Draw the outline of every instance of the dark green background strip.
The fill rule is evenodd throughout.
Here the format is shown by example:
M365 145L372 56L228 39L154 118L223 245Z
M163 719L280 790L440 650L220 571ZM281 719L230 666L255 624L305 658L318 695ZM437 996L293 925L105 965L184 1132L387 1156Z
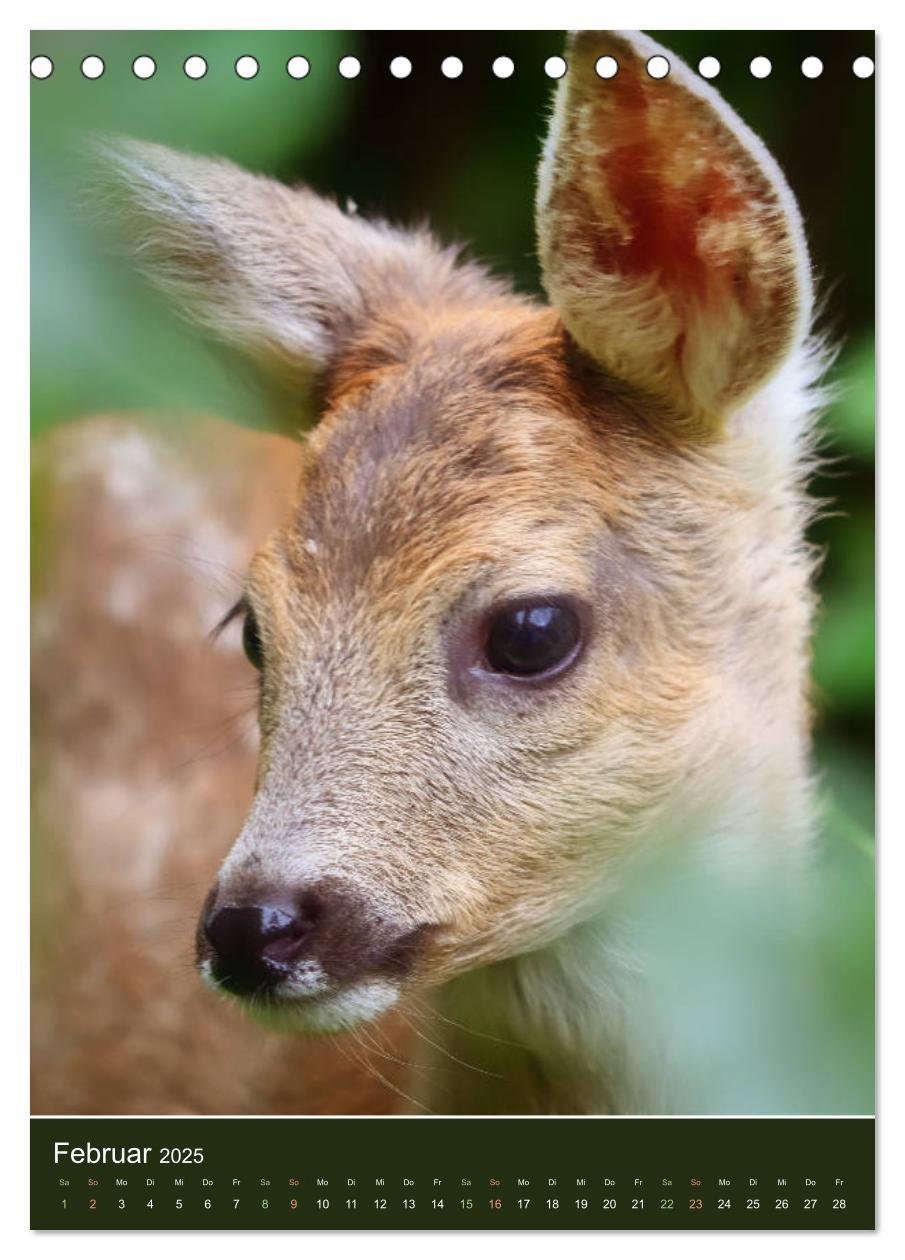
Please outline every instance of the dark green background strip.
M447 1229L872 1229L874 1224L874 1121L870 1119L538 1119L343 1118L53 1119L32 1119L32 1227L39 1229ZM141 1163L102 1162L102 1148L138 1148ZM78 1162L71 1157L77 1147L93 1162Z

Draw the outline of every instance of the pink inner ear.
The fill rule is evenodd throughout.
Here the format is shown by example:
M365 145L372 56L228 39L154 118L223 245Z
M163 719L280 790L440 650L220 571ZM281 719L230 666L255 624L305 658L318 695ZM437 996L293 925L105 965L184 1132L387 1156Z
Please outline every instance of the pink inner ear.
M710 127L691 111L682 107L675 91L626 65L602 90L610 94L596 121L599 174L620 219L594 234L595 261L604 273L637 277L655 275L681 307L690 302L719 309L731 298L744 301L749 251L745 242L745 227L750 217L750 198L743 186L743 175Z

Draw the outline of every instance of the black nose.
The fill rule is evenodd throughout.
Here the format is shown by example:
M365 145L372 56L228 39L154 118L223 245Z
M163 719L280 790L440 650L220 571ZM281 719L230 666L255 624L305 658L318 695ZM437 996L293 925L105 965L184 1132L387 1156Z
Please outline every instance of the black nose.
M283 907L253 905L221 908L206 922L205 931L214 952L212 963L214 976L221 986L237 994L248 995L264 990L287 978L292 964L302 952L313 927L315 917L313 906L304 912L290 911Z

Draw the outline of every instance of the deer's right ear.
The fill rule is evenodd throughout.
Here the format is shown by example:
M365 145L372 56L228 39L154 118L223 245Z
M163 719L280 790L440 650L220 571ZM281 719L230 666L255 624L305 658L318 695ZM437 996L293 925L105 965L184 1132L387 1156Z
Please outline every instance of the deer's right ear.
M572 336L626 392L639 396L652 414L684 437L705 438L719 432L727 417L766 380L805 335L810 316L811 292L808 257L796 204L775 161L718 94L671 53L638 32L588 32L572 35L566 52L568 71L560 85L540 173L537 206L539 247L547 293ZM646 65L653 55L665 56L670 68L666 78L653 78ZM602 78L596 69L601 57L618 67L612 78Z
M369 298L365 290L383 260L390 268L411 248L412 239L393 229L343 213L336 205L305 189L292 188L265 177L247 172L227 161L177 152L156 144L117 139L101 149L105 203L143 270L194 320L262 364L302 377L323 371L364 312Z

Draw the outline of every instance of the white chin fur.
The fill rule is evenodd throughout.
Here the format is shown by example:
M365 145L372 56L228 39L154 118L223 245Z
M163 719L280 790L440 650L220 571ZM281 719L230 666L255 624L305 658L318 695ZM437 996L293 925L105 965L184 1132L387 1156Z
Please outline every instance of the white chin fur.
M400 990L399 985L384 979L374 979L361 982L339 992L316 998L291 1002L284 1007L264 1008L252 1012L256 1017L260 1017L272 1026L285 1030L313 1033L329 1033L342 1031L375 1019L394 1005L399 998Z
M400 994L399 985L385 979L366 980L333 994L325 993L328 981L321 968L314 963L306 965L292 980L281 985L276 995L282 1001L282 1005L266 1005L242 1001L242 1007L256 1020L279 1030L316 1034L339 1032L376 1018L395 1004ZM211 964L206 959L198 968L204 985L221 996L228 996L213 976Z

